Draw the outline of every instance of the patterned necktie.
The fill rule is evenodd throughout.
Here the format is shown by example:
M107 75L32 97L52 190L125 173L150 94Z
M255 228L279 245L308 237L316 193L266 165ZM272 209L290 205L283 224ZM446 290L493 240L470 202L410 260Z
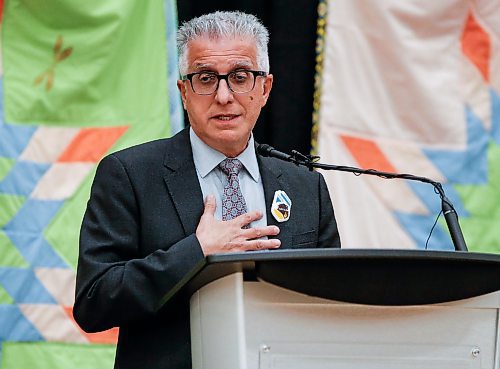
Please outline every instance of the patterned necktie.
M222 202L222 220L229 220L247 212L245 201L241 191L238 176L243 164L237 159L232 159L226 158L219 164L219 168L226 174L228 180L223 189Z

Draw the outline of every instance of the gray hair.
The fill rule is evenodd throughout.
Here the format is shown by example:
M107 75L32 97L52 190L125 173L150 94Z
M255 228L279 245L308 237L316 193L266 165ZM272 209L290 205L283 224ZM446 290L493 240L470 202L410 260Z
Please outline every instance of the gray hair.
M188 43L191 41L203 36L207 36L212 39L218 39L222 37L233 37L237 36L244 37L250 37L255 40L257 49L257 66L265 72L269 72L269 65L268 48L269 34L266 28L257 17L239 11L229 12L216 11L211 13L200 16L183 23L179 28L177 34L177 42L179 54L179 69L181 74L186 74L188 70Z

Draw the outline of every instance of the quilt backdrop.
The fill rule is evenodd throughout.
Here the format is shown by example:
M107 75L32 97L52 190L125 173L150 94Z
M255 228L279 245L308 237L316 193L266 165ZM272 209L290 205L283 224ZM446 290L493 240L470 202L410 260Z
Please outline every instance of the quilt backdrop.
M175 87L177 70L175 45L176 13L175 1L166 0L136 1L132 0L9 0L0 2L2 10L0 108L0 369L47 368L112 368L117 330L94 334L86 334L78 328L72 316L79 229L97 162L108 152L148 140L167 136L182 126L182 109Z
M330 0L320 3L318 53L318 91L315 120L316 148L323 162L426 176L443 183L445 191L457 210L466 241L471 251L500 253L500 2L496 0L385 0L377 1L355 0ZM344 247L379 248L425 248L427 240L440 209L440 200L432 186L403 180L387 180L366 176L357 177L349 173L329 172L326 176L333 198ZM442 216L426 246L430 249L454 249Z

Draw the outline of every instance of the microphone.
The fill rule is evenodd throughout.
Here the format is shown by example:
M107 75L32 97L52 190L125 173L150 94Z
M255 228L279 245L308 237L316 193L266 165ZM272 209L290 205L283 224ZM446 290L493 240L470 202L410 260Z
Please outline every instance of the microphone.
M265 157L272 157L287 161L294 163L296 163L296 160L293 156L280 151L267 144L259 144L256 149L259 154Z
M399 179L412 180L430 184L434 186L436 193L440 196L442 203L442 210L456 251L468 251L458 220L458 216L451 202L446 196L442 187L441 183L435 181L425 177L417 176L410 174L385 172L372 169L362 169L354 167L325 164L317 162L318 156L305 155L293 150L291 155L282 152L275 149L271 146L266 144L259 144L256 149L259 154L263 156L276 158L309 168L309 170L317 169L341 171L353 173L357 175L365 174L378 176L385 179Z

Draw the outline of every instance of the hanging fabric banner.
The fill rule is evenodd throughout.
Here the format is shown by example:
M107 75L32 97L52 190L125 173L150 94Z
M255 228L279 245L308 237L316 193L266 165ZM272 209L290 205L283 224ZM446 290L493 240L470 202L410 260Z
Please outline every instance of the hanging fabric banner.
M174 0L157 0L138 2L133 0L89 1L45 1L11 0L3 3L1 31L2 69L0 119L0 369L49 368L112 368L118 329L90 335L79 329L72 316L79 231L97 162L107 153L145 141L169 136L173 125L177 131L182 125L180 98L173 87L177 78L177 64L172 36L176 28L176 9ZM170 111L176 112L171 119Z
M425 0L396 1L330 0L319 5L323 19L319 40L320 94L316 100L316 148L323 162L425 176L443 183L446 193L456 208L468 247L472 251L500 252L500 110L500 2L493 0L466 1L458 0L431 1ZM356 177L348 173L330 172L325 174L332 193L344 247L405 248L454 249L442 216L427 242L442 202L431 185L401 180L388 180L366 176Z

